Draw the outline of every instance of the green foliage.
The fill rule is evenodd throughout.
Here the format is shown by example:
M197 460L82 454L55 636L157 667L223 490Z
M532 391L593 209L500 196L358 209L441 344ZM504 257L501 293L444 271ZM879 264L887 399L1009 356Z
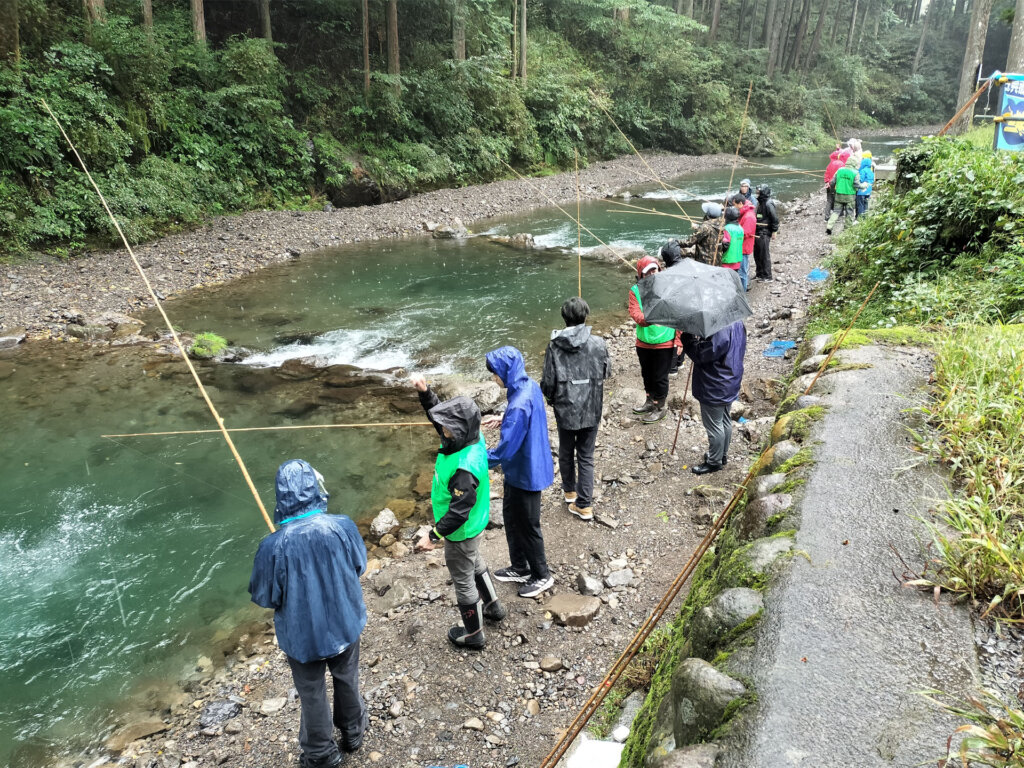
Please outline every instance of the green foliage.
M1016 322L1024 316L1024 283L1018 278L1024 268L1024 158L1016 153L994 152L965 140L929 139L898 153L897 177L900 181L895 194L879 194L870 216L844 234L831 264L835 274L817 309L819 327L844 325L877 280L880 288L858 322L866 326L924 325L968 318L978 322Z
M924 446L951 467L964 495L944 502L940 507L943 525L932 525L935 555L928 563L924 573L910 583L920 586L937 586L985 604L984 613L1012 621L1024 621L1024 438L1019 427L1024 416L1024 326L974 327L959 328L939 345L936 360L935 399L923 409L940 433Z
M1008 706L994 693L983 690L979 696L968 696L966 705L951 700L949 696L939 691L928 691L925 698L951 714L968 722L950 736L950 745L957 735L963 737L956 755L959 759L958 766L983 765L998 768L1024 768L1024 711L1014 706ZM937 762L938 768L953 768L950 747L945 757Z
M194 357L202 359L206 359L214 357L225 350L228 346L227 340L216 334L209 332L203 332L195 335L193 342L189 349L189 354Z

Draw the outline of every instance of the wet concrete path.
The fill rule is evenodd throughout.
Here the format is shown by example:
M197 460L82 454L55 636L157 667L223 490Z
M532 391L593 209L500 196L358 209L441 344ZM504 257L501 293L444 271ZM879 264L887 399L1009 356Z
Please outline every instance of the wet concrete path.
M766 593L764 617L759 628L753 667L758 699L755 714L717 764L733 767L782 766L914 766L932 763L945 753L946 739L960 723L932 706L916 692L933 687L961 697L973 688L978 675L969 610L901 586L894 574L903 570L891 547L913 563L919 563L927 532L919 517L926 516L933 500L944 495L943 476L912 451L904 411L922 400L931 362L926 352L897 348L867 347L842 352L843 363L868 363L872 367L823 376L813 393L823 395L829 411L816 428L815 466L810 472L801 504L802 518L793 565Z

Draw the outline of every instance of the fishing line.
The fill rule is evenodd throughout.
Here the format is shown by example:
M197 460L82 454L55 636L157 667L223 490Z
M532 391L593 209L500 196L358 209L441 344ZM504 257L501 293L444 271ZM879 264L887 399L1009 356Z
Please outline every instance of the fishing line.
M626 259L614 248L603 241L587 227L583 226L581 222L570 214L541 189L532 183L501 158L496 155L492 155L502 164L522 181L547 200L549 204L556 208L566 216L570 221L574 222L602 245L603 245L631 269L635 269L635 265Z
M296 430L325 429L351 429L374 428L409 427L419 427L434 426L429 420L421 422L341 424L287 425L268 427L229 428L225 430L230 433L241 432L258 432ZM106 435L101 436L109 439L118 438L185 435L220 434L222 430L214 429L202 429L198 430L184 430Z
M822 105L824 108L833 132L837 142L841 143L841 140L836 129L827 105L827 100L822 99ZM819 90L825 90L822 86L819 79L814 81L817 83Z
M741 125L728 187L726 193L725 207L731 204L728 198L732 188L735 172L740 156L740 149L745 126L746 118L753 86L753 80L751 80L741 121ZM716 239L715 251L712 256L711 264L716 267L722 240L721 236ZM724 214L725 208L723 208L723 222L724 220Z
M275 529L244 463L224 425L223 420L209 396L180 339L169 319L146 274L102 193L90 173L84 161L62 125L45 100L41 99L41 103L58 128L98 196L106 212L122 241L151 298L158 310L174 341L190 373L239 467L262 516L271 532Z
M581 216L581 195L579 171L578 156L578 149L574 147L575 171L575 175L577 199L577 222L578 246L577 250L578 262L578 296L582 299L582 252L581 235L582 231Z

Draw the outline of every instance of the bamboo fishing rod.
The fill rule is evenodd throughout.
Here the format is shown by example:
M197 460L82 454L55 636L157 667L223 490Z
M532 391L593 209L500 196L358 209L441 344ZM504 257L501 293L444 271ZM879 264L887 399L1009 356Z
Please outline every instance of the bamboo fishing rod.
M615 256L632 269L635 269L635 265L622 256L616 249L606 243L588 228L582 225L581 221L570 214L541 189L532 183L505 161L496 155L493 156L522 181L547 200L549 204L556 208L566 216L571 221L577 224L582 230L587 232L599 243L609 249Z
M592 99L606 116L631 149L663 188L667 193L668 188L658 175L636 148L619 126L610 113L599 100L592 89L588 89ZM671 197L681 212L685 214L681 204L676 199Z
M581 236L582 232L581 201L581 190L580 186L578 149L574 147L575 171L575 176L577 199L577 225L578 243L577 250L578 272L578 296L582 299L582 241Z
M725 205L727 206L731 204L728 198L729 193L731 192L736 168L739 160L742 138L744 133L747 114L753 86L753 80L751 80L748 89L744 110L741 119L741 125L733 162L729 183L726 193L726 198ZM716 267L722 241L721 237L716 239L716 245L711 264ZM723 218L724 216L724 207L723 209Z
M962 115L965 111L973 105L984 91L989 87L991 80L987 79L959 110L955 114L943 128L939 131L938 136L944 136L947 132Z
M229 433L324 429L356 429L379 428L416 427L432 426L432 422L425 421L421 422L374 423L344 424L285 425L268 427L229 428L225 430ZM222 430L212 429L201 429L199 430L184 430L100 435L105 438L117 438L163 436L217 434Z
M175 343L201 395L212 415L218 427L217 431L222 435L238 465L263 518L272 533L275 529L244 462L224 425L224 421L210 398L177 333L170 321L145 272L102 193L90 173L83 159L62 125L45 100L41 99L41 103L60 131L99 198L106 212L122 241L152 300L157 308Z

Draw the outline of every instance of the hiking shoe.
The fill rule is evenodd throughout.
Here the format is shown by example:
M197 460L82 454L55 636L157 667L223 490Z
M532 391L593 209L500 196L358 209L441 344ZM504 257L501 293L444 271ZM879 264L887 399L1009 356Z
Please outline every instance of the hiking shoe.
M494 578L503 582L512 582L525 584L529 579L530 575L528 571L521 572L511 566L494 571Z
M588 522L594 520L593 508L590 506L581 507L574 503L569 505L569 511L574 515L584 521Z
M532 598L538 596L552 587L554 583L554 578L550 575L543 579L532 579L523 584L518 591L519 596L525 598Z
M342 738L339 744L340 749L344 753L353 753L358 751L363 745L365 734L369 728L369 712L364 703L363 715L361 719L361 729L356 737L350 738L342 732Z
M647 413L654 409L656 405L652 398L648 396L643 404L632 409L632 413L639 415Z
M692 467L691 470L695 475L703 475L719 471L724 468L722 464L714 464L706 462L699 465Z
M340 752L336 751L335 754L326 756L319 758L310 758L304 753L300 754L299 762L300 768L337 768L342 765L345 760L343 756Z
M576 502L577 498L577 493L575 492L564 491L564 501L568 504L572 504Z
M728 456L723 456L721 463L722 467L727 466L728 462ZM710 463L709 460L708 453L706 452L703 458L703 463L707 464Z
M664 407L656 406L655 408L643 416L640 421L645 424L650 424L655 423L665 418L667 411Z
M832 229L831 227L827 227L826 230L826 234L828 235L832 235Z

